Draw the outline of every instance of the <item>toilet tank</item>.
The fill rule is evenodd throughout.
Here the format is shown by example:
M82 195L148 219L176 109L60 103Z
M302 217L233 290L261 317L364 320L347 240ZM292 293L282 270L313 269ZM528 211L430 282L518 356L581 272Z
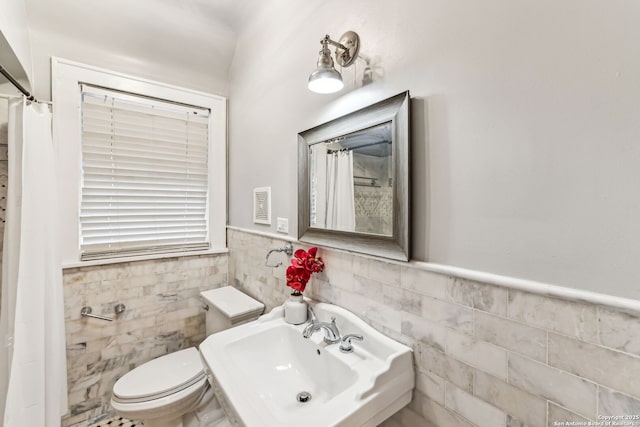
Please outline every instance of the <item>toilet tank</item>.
M264 304L245 294L236 288L228 286L201 292L200 294L208 309L206 312L206 336L256 319L264 312Z

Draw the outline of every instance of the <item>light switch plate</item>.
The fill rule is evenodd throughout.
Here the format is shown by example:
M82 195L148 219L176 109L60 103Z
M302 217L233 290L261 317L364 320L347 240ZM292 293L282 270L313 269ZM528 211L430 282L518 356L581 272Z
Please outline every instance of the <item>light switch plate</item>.
M288 218L282 218L278 217L277 220L277 231L283 233L288 233Z

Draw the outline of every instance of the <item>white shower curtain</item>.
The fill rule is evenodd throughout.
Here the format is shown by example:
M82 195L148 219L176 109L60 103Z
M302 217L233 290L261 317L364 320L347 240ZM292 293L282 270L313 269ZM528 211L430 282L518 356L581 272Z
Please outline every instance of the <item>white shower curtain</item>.
M354 189L353 166L353 151L339 151L328 156L327 173L327 212L326 216L327 228L336 230L347 231L355 231L355 210Z
M0 415L3 427L60 427L60 417L67 411L67 386L61 256L59 252L57 210L55 159L51 134L51 115L46 104L27 102L23 100L12 100L9 107L9 173L2 276L2 307L0 313Z
M325 143L321 143L311 146L310 165L310 226L320 228L326 228L327 182L327 149Z

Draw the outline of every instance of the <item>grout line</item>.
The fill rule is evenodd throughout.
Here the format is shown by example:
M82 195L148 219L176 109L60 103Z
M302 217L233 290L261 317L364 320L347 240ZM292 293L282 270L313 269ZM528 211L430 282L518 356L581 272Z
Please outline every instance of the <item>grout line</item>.
M550 406L550 402L547 398L546 403L546 414L545 419L547 427L548 426L550 422L549 417L550 412L549 410Z
M549 349L550 345L549 330L546 330L546 334L545 345L546 349L545 364L549 365Z
M596 340L597 344L603 346L602 340L601 337L601 329L600 331L601 325L600 319L601 315L601 306L596 306L596 320L595 318L596 324Z
M596 414L595 419L598 420L599 412L599 402L600 390L602 386L599 384L597 384L596 393L596 403L595 401L596 407Z

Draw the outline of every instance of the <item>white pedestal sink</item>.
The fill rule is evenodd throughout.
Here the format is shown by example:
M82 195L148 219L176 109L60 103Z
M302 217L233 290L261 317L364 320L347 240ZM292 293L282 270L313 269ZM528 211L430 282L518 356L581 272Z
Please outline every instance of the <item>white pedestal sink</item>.
M353 353L341 353L338 344L327 345L323 341L324 331L320 330L306 340L301 334L305 326L285 324L282 306L255 321L209 336L200 346L200 352L205 362L207 375L233 425L251 427L278 427L297 426L314 427L345 426L376 426L409 402L414 385L414 374L411 349L378 332L352 313L335 305L310 302L319 320L328 323L333 316L341 334L359 334L364 336L364 341L353 341Z

